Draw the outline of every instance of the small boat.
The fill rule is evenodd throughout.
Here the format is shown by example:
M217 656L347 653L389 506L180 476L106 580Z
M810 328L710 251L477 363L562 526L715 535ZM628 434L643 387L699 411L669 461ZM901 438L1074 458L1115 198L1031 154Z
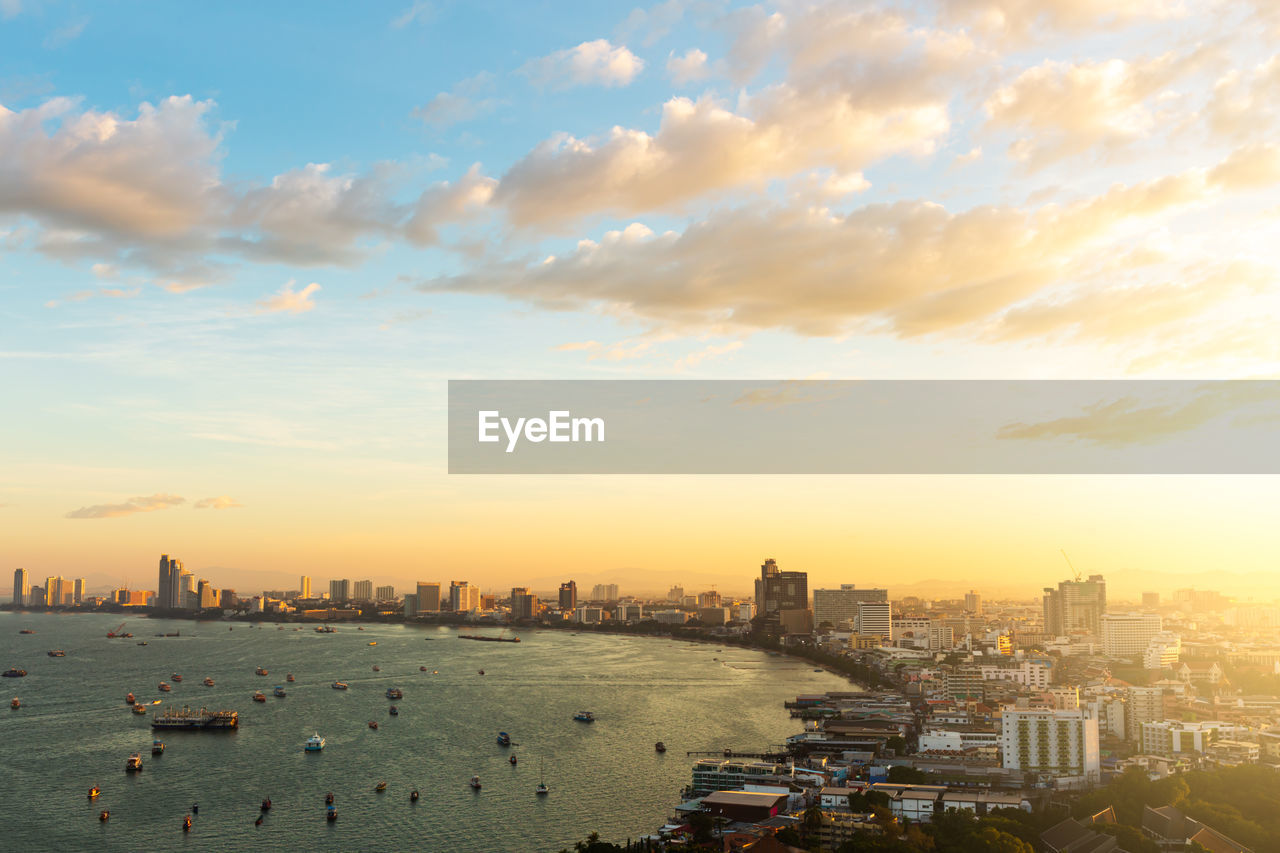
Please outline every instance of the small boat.
M174 673L170 675L172 681L180 683L184 679L179 673Z
M665 745L662 741L658 741L655 745L655 751L659 753L665 753L666 749Z
M288 673L286 677L286 681L291 683L295 681L295 677L292 673Z
M284 698L287 694L283 686L278 685L274 686L273 695L280 698Z
M579 711L574 716L574 720L585 722L594 722L595 720L593 713L589 711Z
M420 666L419 669L420 672L426 672L427 668L424 666Z
M375 672L380 672L381 670L380 666L376 665L373 665L371 669Z
M416 802L419 798L419 792L417 789L411 790L410 799L411 802Z
M105 822L109 820L110 814L108 810L102 810L99 815L99 819L101 822Z
M132 712L136 715L145 715L146 709L143 704L136 704L132 706Z
M510 746L511 742L509 735L505 732L499 732L497 739L498 746Z
M135 703L136 699L133 693L129 691L126 695L124 700L126 703L131 705Z
M203 681L203 685L210 687L214 686L215 684L214 680L210 677L206 677Z
M255 674L260 676L264 676L268 675L268 670L260 666L255 669Z
M191 828L192 824L192 819L190 815L184 816L183 829L184 832L189 832Z
M126 768L126 772L140 772L143 768L141 755L138 753L134 753L127 759Z
M262 801L260 808L260 810L264 812L269 811L272 807L272 803L269 797Z
M359 626L357 627L358 631L363 631L365 630L363 626Z
M332 685L332 689L343 690L347 690L349 686L346 682L339 681L335 681Z
M158 685L158 689L163 692L170 692L172 688L167 682L162 681Z
M151 750L152 755L162 755L165 749L165 743L158 739L154 739Z
M198 803L193 803L191 809L193 815L198 815L199 809Z
M403 692L398 688L393 687L387 689L386 694L387 698L392 699L403 699Z
M375 646L377 645L377 641L371 641L367 643L370 646Z
M147 641L142 641L137 643L138 646L145 646L149 645Z
M315 629L316 633L327 634L336 633L336 629L330 626L326 625L322 627L318 625Z
M481 668L478 672L478 674L483 676L485 673L486 672L482 669Z
M101 793L101 789L95 785L89 790L88 794L88 798L91 799L97 798Z
M334 796L332 792L327 792L325 797L325 801L326 805L331 805L334 801Z
M368 722L368 726L370 729L377 730L379 726L377 722L372 720Z
M11 709L20 709L21 703L18 698L13 698L10 705Z
M28 635L37 633L33 629L21 629L18 633Z
M814 668L813 671L819 673L824 672L824 670L820 668Z
M512 754L509 758L509 763L513 766L517 765L518 761L516 754Z
M481 785L480 778L478 775L474 775L470 781L470 786L475 790L481 790Z
M60 649L55 649L47 652L49 657L65 657L66 655L65 651Z
M306 742L304 746L304 751L319 751L323 749L326 742L324 738L315 733ZM329 795L331 798L332 794Z
M393 716L398 716L399 712L397 706L393 705L389 707L389 714Z
M260 691L255 691L251 699L256 702L265 702L266 698L264 694Z
M24 677L28 674L26 670L13 667L0 674L0 676L7 677Z
M540 796L549 794L549 790L545 782L542 759L540 757L539 768L539 775L540 779L538 784L535 788L535 794Z
M335 821L337 818L337 811L335 806L331 805L327 807L326 816L327 821Z
M381 792L385 791L387 787L387 783L384 781L379 781L375 787L375 792Z

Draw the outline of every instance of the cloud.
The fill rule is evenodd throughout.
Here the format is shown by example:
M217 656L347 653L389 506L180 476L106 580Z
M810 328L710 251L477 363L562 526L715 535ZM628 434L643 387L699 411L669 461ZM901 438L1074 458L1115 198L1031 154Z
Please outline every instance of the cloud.
M21 13L22 9L22 4L21 0L0 0L0 18L7 19L11 19Z
M45 308L55 308L64 303L82 302L97 297L120 299L130 299L138 297L142 290L136 287L131 289L113 288L102 288L78 291L60 299L50 300L44 303Z
M687 0L665 0L647 9L637 7L631 11L617 31L619 40L626 41L638 37L644 46L650 46L668 35L683 18Z
M681 56L676 56L674 52L671 53L666 64L667 74L676 85L681 86L691 82L703 79L709 76L710 70L707 64L707 54L701 50L694 48L688 50Z
M44 39L43 46L47 49L57 49L77 39L83 32L90 20L88 16L81 16L70 21L52 32Z
M489 97L477 97L482 93L490 91L493 85L493 74L482 72L468 79L461 81L449 92L440 92L424 105L414 109L411 114L429 125L441 129L489 114L504 103L500 99Z
M1238 140L1275 137L1276 121L1280 116L1280 53L1249 69L1233 69L1217 80L1206 112L1210 129L1221 137ZM1280 22L1280 10L1275 19Z
M1073 33L1099 29L1106 30L1123 26L1145 19L1162 19L1180 14L1184 5L1180 0L941 0L941 17L944 22L966 24L989 36L1013 40L1023 40L1037 33L1055 31Z
M196 501L193 505L193 509L209 509L220 510L237 508L241 508L244 506L230 496L222 496L207 498Z
M722 345L709 345L700 350L688 354L676 361L673 369L680 371L694 368L706 360L713 359L737 351L744 346L744 341L732 341Z
M425 0L415 0L415 2L396 17L391 20L390 26L397 29L402 29L413 23L424 23L431 18L433 10L431 4Z
M983 151L981 147L973 147L967 153L956 155L951 164L953 168L966 166L976 162L982 158Z
M312 297L322 287L314 282L307 285L303 290L295 292L293 288L295 281L290 279L279 292L269 297L259 300L257 313L278 313L282 312L294 314L311 311L315 306Z
M608 232L599 240L581 240L573 251L530 264L496 261L456 275L421 282L420 290L496 294L551 310L592 310L649 321L665 328L709 330L786 329L805 335L837 336L853 329L887 331L905 337L954 330L991 318L1061 282L1068 265L1131 224L1210 202L1237 185L1238 175L1226 166L1265 158L1238 152L1214 169L1197 169L1131 185L1120 185L1076 203L1027 209L993 204L953 213L937 203L923 201L871 204L842 215L816 207L760 203L715 211L681 231L654 232L640 222Z
M421 247L433 245L439 242L439 228L447 224L458 222L488 206L498 184L496 180L483 175L478 164L474 164L462 177L453 182L441 182L425 190L414 205L412 213L403 228L404 235L413 245Z
M185 499L175 495L159 493L150 496L129 498L126 502L117 504L107 504L88 506L66 513L65 517L71 519L87 519L120 517L140 513L163 510L185 503Z
M525 64L520 70L539 86L561 89L586 85L600 85L608 87L627 86L643 70L645 63L624 46L615 46L604 38L582 43L573 48L558 51Z

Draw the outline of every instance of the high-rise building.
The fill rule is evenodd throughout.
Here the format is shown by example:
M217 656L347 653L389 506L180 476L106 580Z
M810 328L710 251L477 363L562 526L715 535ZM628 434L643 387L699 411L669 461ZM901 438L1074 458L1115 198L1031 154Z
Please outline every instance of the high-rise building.
M311 577L303 574L300 578L300 584L299 597L303 599L311 599Z
M1180 635L1166 631L1162 631L1152 636L1149 644L1143 653L1143 665L1146 670L1159 670L1173 667L1179 660L1181 652L1181 642Z
M45 584L44 602L46 606L66 606L71 604L73 594L71 582L61 577L61 576L47 578Z
M1141 743L1142 737L1142 727L1146 723L1165 719L1165 696L1164 689L1159 687L1146 687L1132 686L1127 689L1126 727L1128 740Z
M575 610L577 606L577 587L575 581L570 580L561 584L559 588L558 601L558 606L560 610L569 611Z
M806 572L789 571L785 572L779 570L775 559L769 558L761 567L761 577L756 583L756 597L758 610L767 620L776 621L781 610L809 609L809 597Z
M416 586L416 609L418 613L437 612L441 609L441 584L437 582L430 583L418 582Z
M667 601L681 603L684 597L684 588L681 586L674 586L668 591Z
M1154 636L1162 631L1162 620L1160 614L1150 613L1128 613L1118 614L1108 613L1101 616L1101 636L1104 654L1113 657L1132 657L1144 654Z
M619 597L619 588L617 584L595 584L592 593L590 600L599 602L616 601Z
M716 608L721 606L721 596L719 592L712 590L698 595L698 606L701 608Z
M159 575L156 602L157 609L181 609L184 604L184 591L180 584L180 579L183 569L181 561L170 557L166 554L161 554L159 564Z
M1044 775L1066 781L1088 784L1098 782L1100 770L1099 731L1098 720L1086 709L1035 709L1017 710L1010 708L1002 711L1001 730L1003 768Z
M964 607L965 611L977 615L982 615L982 596L975 590L970 590L964 597Z
M330 600L337 602L345 602L350 600L350 581L347 579L334 579L330 581Z
M513 619L533 620L538 617L538 599L535 594L531 594L527 588L518 587L511 590L511 614Z
M204 579L199 579L197 587L197 608L203 610L217 607L219 603L219 599L218 590L212 586L208 580Z
M394 586L388 585L380 585L375 590L375 599L380 602L387 601L392 601L396 598Z
M891 606L886 602L873 602L863 601L857 603L857 613L855 621L856 633L862 636L873 636L892 637L892 627Z
M73 600L74 604L79 605L83 603L87 583L87 579L83 578L76 578L73 582Z
M479 609L480 603L480 589L466 581L452 581L450 585L450 594L449 599L450 609L457 613L469 612Z
M19 568L14 571L14 577L12 601L15 607L20 607L27 604L30 591L28 573L25 568Z
M839 627L843 622L856 620L859 602L887 602L887 589L858 589L852 584L842 584L839 589L814 589L813 594L813 612L815 625L820 626L827 622L833 627Z
M357 601L371 601L373 598L373 585L371 580L359 580L354 582L352 590L353 599Z
M1086 580L1061 581L1056 589L1044 588L1043 613L1045 633L1052 637L1081 633L1096 636L1100 635L1102 615L1106 612L1106 584L1102 575L1092 575Z

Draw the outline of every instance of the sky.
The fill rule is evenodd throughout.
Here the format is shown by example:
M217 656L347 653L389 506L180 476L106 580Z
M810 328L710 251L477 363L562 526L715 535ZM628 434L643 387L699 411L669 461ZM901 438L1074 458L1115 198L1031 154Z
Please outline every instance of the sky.
M650 379L1276 378L1280 370L1280 146L1280 7L1269 0L948 0L750 4L669 0L655 5L431 2L113 6L57 0L0 0L0 555L38 580L57 574L152 589L158 555L167 552L216 585L255 591L305 575L394 581L469 579L487 588L615 581L627 592L664 592L672 582L745 594L765 557L811 574L811 586L851 583L947 593L970 587L1028 597L1066 576L1060 548L1086 573L1103 572L1118 596L1197 585L1256 599L1279 597L1275 477L465 477L446 474L446 380L463 378Z

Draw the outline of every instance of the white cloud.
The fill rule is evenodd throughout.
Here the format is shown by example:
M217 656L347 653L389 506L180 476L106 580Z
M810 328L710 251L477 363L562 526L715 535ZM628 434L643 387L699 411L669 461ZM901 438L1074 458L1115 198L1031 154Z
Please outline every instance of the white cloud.
M193 509L208 509L221 510L237 508L241 508L244 506L230 496L222 496L207 498L196 501L193 505Z
M707 62L707 54L700 49L692 48L679 57L671 52L666 65L667 74L675 84L679 86L706 78L710 72Z
M293 288L296 281L290 280L275 294L258 301L258 313L278 313L282 312L294 314L307 312L313 309L315 305L312 298L315 293L321 289L320 285L314 282L307 285L303 290L295 292Z
M415 2L389 23L393 28L400 29L407 27L410 23L424 23L429 20L433 12L431 4L425 0L415 0Z
M566 88L585 85L600 85L608 87L626 86L643 70L645 63L624 46L615 46L604 38L582 43L573 48L558 51L525 64L521 69L535 84L553 88Z
M62 47L78 38L83 32L90 20L88 16L79 16L53 31L44 39L43 46L47 49L56 49Z
M163 510L185 503L185 499L175 495L158 493L150 496L131 498L120 504L105 504L88 506L66 513L65 517L71 519L89 519L121 517L134 514Z

